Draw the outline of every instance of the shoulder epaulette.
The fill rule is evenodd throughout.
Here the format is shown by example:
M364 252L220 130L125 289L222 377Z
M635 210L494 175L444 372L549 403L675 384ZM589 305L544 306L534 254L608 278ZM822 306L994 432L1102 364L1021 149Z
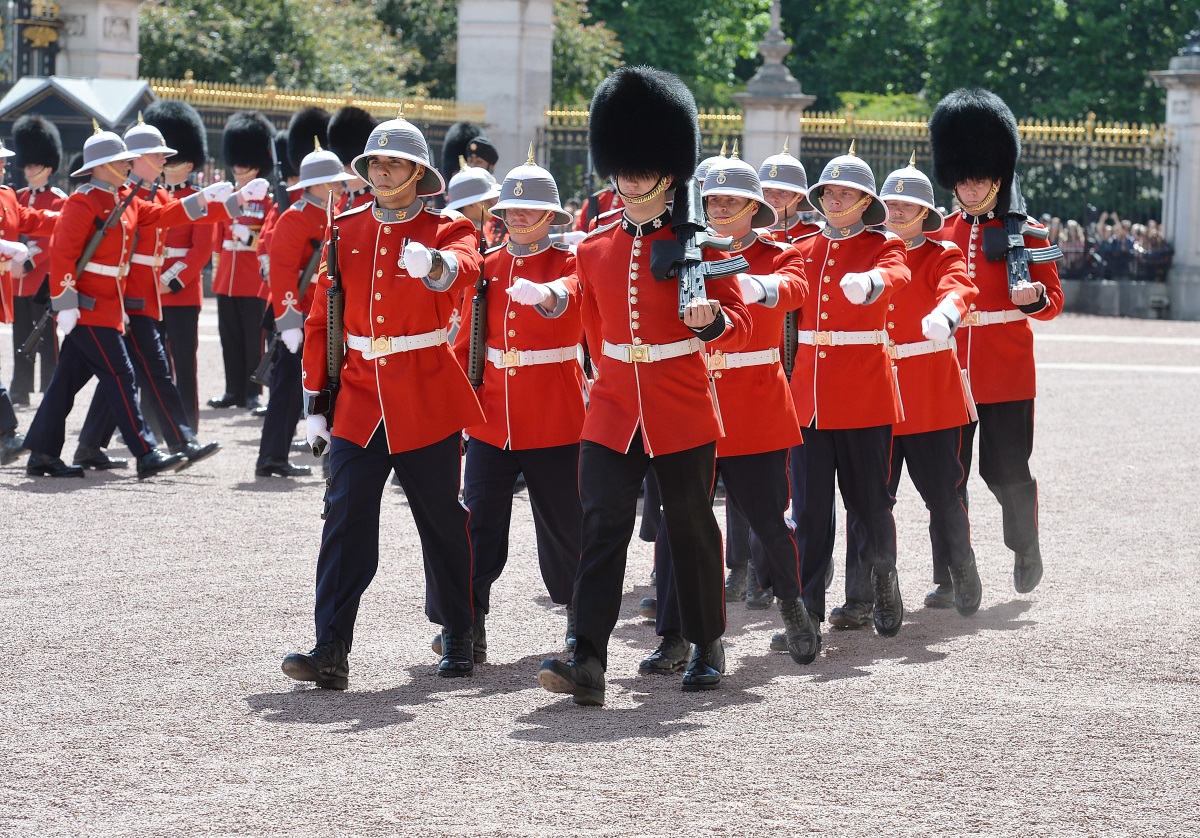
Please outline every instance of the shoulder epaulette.
M949 252L953 251L961 254L961 250L957 244L952 241L948 240L931 239L927 238L926 240L940 247L945 251Z
M485 256L490 255L499 251L506 247L506 243L501 243L488 248L485 252Z
M609 224L602 226L598 226L585 237L584 241L588 240L601 233L607 232L620 224L620 220L619 219Z
M435 209L426 205L424 211L433 215L446 218L452 221L460 219L467 218L463 214L455 210L447 208L439 209Z
M335 220L343 218L357 214L369 209L373 205L369 204L363 204L361 205L347 210L335 216Z
M768 235L760 235L757 240L757 241L769 246L773 246L781 250L786 250L793 247L792 243L779 241Z
M552 244L552 248L569 252L571 246L561 241L554 241Z
M51 187L51 191L56 197L64 198L68 197L67 193L66 193L57 187Z

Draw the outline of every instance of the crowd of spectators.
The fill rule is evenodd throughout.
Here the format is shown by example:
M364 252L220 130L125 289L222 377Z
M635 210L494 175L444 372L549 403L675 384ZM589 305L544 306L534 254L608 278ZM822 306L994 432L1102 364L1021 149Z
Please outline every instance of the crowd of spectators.
M1103 212L1092 222L1084 224L1070 218L1065 224L1057 217L1042 216L1050 232L1050 241L1058 243L1064 255L1059 267L1061 277L1071 279L1096 279L1137 280L1163 282L1172 259L1173 248L1166 240L1162 226L1152 219L1144 224L1120 218L1117 212Z

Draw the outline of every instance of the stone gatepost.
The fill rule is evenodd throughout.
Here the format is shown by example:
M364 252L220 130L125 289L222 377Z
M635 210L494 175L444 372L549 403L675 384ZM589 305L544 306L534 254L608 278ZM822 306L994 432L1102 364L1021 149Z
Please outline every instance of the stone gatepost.
M1187 44L1179 56L1171 59L1168 70L1150 73L1156 83L1167 90L1167 125L1172 134L1176 157L1176 168L1168 174L1165 191L1163 220L1167 235L1175 250L1172 266L1168 275L1171 302L1170 309L1172 319L1200 320L1200 28L1189 33Z
M109 79L137 79L140 55L138 51L138 0L63 0L60 4L63 23L61 49L57 62L57 76Z
M499 158L495 171L498 178L525 161L529 143L535 140L551 102L551 82L553 27L553 0L458 0L457 97L458 101L483 102L487 110L486 134L497 147Z
M779 0L775 0L771 9L772 23L764 39L759 45L759 51L766 61L747 83L746 91L735 95L734 99L743 109L743 136L740 157L757 168L767 156L781 152L785 139L791 137L790 150L795 156L800 157L801 113L813 104L816 97L802 93L801 85L782 63L791 50L781 27L781 9Z

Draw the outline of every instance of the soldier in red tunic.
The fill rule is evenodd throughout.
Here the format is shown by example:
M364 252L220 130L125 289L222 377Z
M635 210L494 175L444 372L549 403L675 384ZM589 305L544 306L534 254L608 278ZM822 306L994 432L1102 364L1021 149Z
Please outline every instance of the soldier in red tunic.
M676 246L666 194L673 184L685 188L698 163L699 133L694 97L672 74L643 67L624 67L614 72L598 87L591 105L589 141L597 173L613 180L627 207L619 222L597 230L578 246L577 259L586 336L597 372L583 429L580 462L580 492L583 509L583 552L573 597L578 641L570 661L545 660L538 672L539 683L550 692L570 694L577 704L602 704L609 638L618 616L629 542L635 522L638 491L648 470L653 470L659 483L681 611L682 635L696 647L682 684L685 692L718 688L724 668L724 614L721 536L711 505L719 421L709 384L703 345L732 331L731 352L750 340L749 315L734 277L709 279L705 298L692 299L681 312L677 282L656 280L649 269L655 242Z
M470 526L475 562L473 586L475 601L475 662L486 660L485 614L491 611L490 591L507 562L512 499L518 476L524 475L532 508L541 573L552 603L567 608L567 648L574 644L572 593L580 556L581 512L578 490L579 441L585 414L581 360L582 321L575 259L567 245L551 241L550 227L568 222L569 214L561 207L556 183L549 172L533 163L532 148L528 162L507 173L492 213L506 224L509 242L489 252L484 263L486 318L484 340L472 347L472 293L468 290L467 321L455 342L456 355L469 373L472 353L483 363L482 384L476 389L486 421L465 429L469 438L465 459L464 501L471 514ZM487 173L483 169L468 167L463 171Z
M896 533L892 510L895 498L888 490L892 425L902 417L888 348L888 330L895 327L888 299L910 281L903 243L894 235L866 229L886 221L886 207L878 198L871 169L853 153L853 143L849 153L829 161L808 197L827 219L821 234L798 242L812 286L807 304L800 309L797 356L791 387L805 443L792 451L793 500L801 533L803 598L816 621L825 620L825 579L834 544L833 512L835 477L873 578L875 628L881 636L894 636L901 628L903 609L896 570Z
M980 291L963 320L958 340L959 360L968 377L978 417L980 475L1002 506L1004 542L1014 553L1014 586L1020 594L1034 590L1043 573L1038 534L1038 491L1028 465L1033 446L1036 381L1032 329L1027 319L1051 320L1061 312L1064 298L1054 261L1035 261L1018 281L1013 281L1007 263L1010 240L1005 221L1010 217L1028 253L1046 252L1046 228L1026 214L1015 183L1015 167L1021 151L1016 120L1002 100L990 91L959 89L942 100L929 121L935 178L942 187L953 190L962 210L951 216L940 235L965 250L968 275ZM970 473L976 422L965 426L961 454L965 475ZM989 241L1000 240L999 252L988 254ZM965 480L960 491L967 501Z
M365 110L352 106L346 106L334 113L328 124L328 148L342 160L346 172L352 176L345 184L345 188L335 208L337 214L357 207L371 204L374 197L370 184L362 179L351 164L354 159L361 153L378 121Z
M767 157L759 168L759 177L765 198L776 211L779 220L771 229L772 235L779 241L794 242L820 232L822 228L819 215L808 200L807 174L801 161L789 153L789 144L786 139L781 153Z
M422 543L426 582L426 615L444 628L439 676L469 676L473 670L472 556L466 508L459 502L461 429L481 423L484 418L473 390L447 341L446 325L456 293L477 281L482 261L472 223L456 212L428 210L420 198L440 194L445 184L430 162L427 143L417 128L401 118L378 124L353 166L359 177L371 183L376 200L338 217L346 351L332 429L309 401L307 441L325 440L330 450L329 505L318 558L315 613L316 645L310 653L287 655L281 668L290 678L338 690L348 685L348 659L359 602L378 567L380 502L389 473L395 472L409 502ZM304 388L312 397L327 386L328 306L317 303L305 324ZM322 268L315 299L325 301L330 280Z
M48 306L49 235L35 237L27 237L30 255L26 261L13 263L13 376L10 391L14 404L28 404L34 387L35 360L40 361L40 389L44 392L48 386L57 362L58 344L56 332L52 329L44 330L34 359L27 359L16 351L27 339ZM27 186L17 191L18 201L25 206L43 210L58 211L67 196L62 190L49 185L49 178L60 168L62 155L61 140L57 127L40 116L26 114L13 125L13 143L17 156L14 164L22 168Z

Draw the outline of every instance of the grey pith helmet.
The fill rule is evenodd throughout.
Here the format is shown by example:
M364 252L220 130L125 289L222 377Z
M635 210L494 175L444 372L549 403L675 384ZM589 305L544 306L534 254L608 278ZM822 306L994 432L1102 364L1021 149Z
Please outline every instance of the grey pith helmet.
M446 209L457 210L475 203L500 197L500 186L493 175L485 168L467 166L460 155L460 169L450 179L447 189L447 200Z
M809 200L818 211L829 218L821 203L821 195L824 186L835 184L851 187L864 192L872 199L862 216L863 223L868 226L876 226L884 223L887 218L887 209L877 193L874 176L869 166L854 153L854 142L852 141L848 153L834 158L827 163L818 182L812 186L809 192Z
M380 123L372 130L363 152L354 158L351 165L360 178L370 184L366 162L370 156L382 156L406 159L425 167L425 172L417 185L417 196L439 195L446 187L441 175L431 163L427 142L419 129L405 119L397 118Z
M321 184L343 182L355 179L355 176L345 172L343 164L336 153L322 149L318 141L314 141L315 149L302 158L299 174L300 180L294 185L287 187L287 191L296 191Z
M814 210L807 197L809 189L806 172L801 161L789 153L789 137L785 142L781 153L767 157L759 168L758 174L762 188L772 188L799 194L802 198L795 207L795 212L808 212Z
M943 227L943 219L936 207L932 184L929 178L915 167L915 152L907 167L894 171L887 176L880 191L880 198L886 202L890 200L909 202L926 208L930 210L921 226L924 233L935 232Z
M526 163L511 170L506 176L501 186L500 199L491 209L491 214L504 220L509 209L528 209L552 212L551 226L570 223L574 217L561 206L557 184L550 172L535 164L533 146L531 142Z
M137 159L138 154L128 150L123 139L115 133L110 131L100 131L98 125L94 124L96 132L85 141L83 149L83 162L79 169L71 173L71 177L80 177L86 175L98 166L108 163Z
M750 164L738 158L736 144L731 159L719 160L708 170L702 188L702 197L713 195L726 195L746 198L757 203L758 207L751 220L751 227L768 228L777 222L777 214L773 207L764 198L757 173Z
M171 156L177 153L176 149L168 147L160 130L154 126L144 122L141 113L138 113L138 122L127 130L124 136L124 140L129 151L139 155L154 153L161 153Z
M719 154L706 158L699 163L694 174L695 179L703 186L708 170L716 163L726 159L727 155L727 147L723 141L721 149Z
M7 158L16 156L16 152L11 150L7 148L2 139L0 139L0 158Z

